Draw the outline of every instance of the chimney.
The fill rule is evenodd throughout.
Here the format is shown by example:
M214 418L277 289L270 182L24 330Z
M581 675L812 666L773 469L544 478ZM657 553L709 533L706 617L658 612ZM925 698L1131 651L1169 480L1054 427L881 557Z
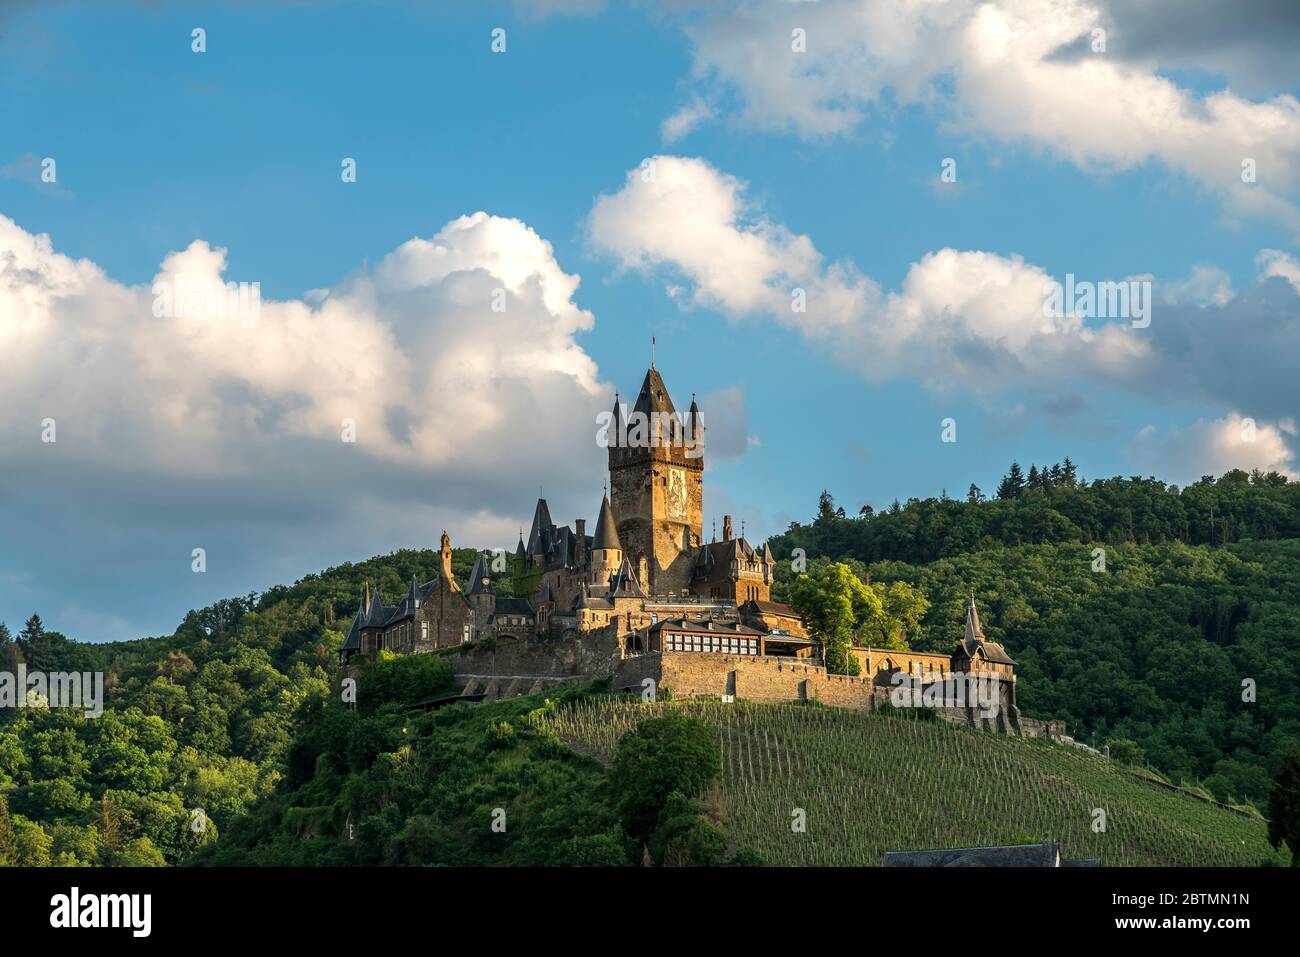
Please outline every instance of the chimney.
M730 515L724 515L723 532L723 541L731 541L733 537L732 524Z
M574 552L574 560L576 565L580 567L584 565L586 558L585 525L585 519L578 517L575 521L575 526L576 540Z

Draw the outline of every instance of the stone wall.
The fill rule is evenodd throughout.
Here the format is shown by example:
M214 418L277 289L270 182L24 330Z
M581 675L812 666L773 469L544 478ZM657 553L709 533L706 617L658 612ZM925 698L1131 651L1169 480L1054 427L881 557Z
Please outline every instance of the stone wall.
M533 693L562 685L609 678L612 690L641 693L645 679L654 680L658 688L667 688L674 698L720 698L727 695L746 700L767 703L813 701L837 707L874 711L890 700L891 687L877 683L874 676L855 677L827 673L823 666L788 657L734 655L686 652L659 652L622 656L620 638L611 632L590 633L581 640L557 638L499 639L474 645L450 656L455 676L468 693L485 693L488 699ZM1021 717L1011 698L1011 685L1003 684L1001 703L994 717L982 715L977 708L949 706L932 708L939 719L980 730L1019 736L1040 737L1072 744L1064 735L1064 723Z
M448 655L455 677L462 681L472 677L548 677L552 678L569 677L591 680L612 675L620 662L619 641L616 635L601 631L584 636L581 640L559 637L526 637L501 636L467 645Z

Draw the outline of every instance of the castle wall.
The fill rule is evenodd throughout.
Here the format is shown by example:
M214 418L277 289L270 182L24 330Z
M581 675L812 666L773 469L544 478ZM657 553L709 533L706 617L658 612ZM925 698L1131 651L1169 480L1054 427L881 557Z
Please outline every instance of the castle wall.
M591 680L612 675L620 660L620 639L610 631L591 632L580 640L535 636L523 637L503 636L465 646L459 651L449 655L455 677L462 682L470 677L571 677Z

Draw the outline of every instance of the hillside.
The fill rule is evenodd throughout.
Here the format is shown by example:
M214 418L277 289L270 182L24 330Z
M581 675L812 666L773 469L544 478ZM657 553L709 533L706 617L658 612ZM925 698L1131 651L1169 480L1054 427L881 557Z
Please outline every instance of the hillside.
M1103 866L1241 866L1288 863L1289 856L1268 846L1265 823L1153 784L1113 761L1068 747L974 732L940 722L807 706L683 701L651 704L602 695L548 713L545 724L573 748L608 763L621 736L643 719L669 711L698 717L714 729L722 757L722 787L728 836L736 843L757 849L767 865L877 866L885 851L1058 840L1066 857L1099 858ZM793 808L806 811L807 832L797 834L791 826ZM1092 831L1094 808L1106 811L1106 832Z
M293 746L286 785L199 852L193 863L217 865L633 865L641 862L643 843L627 835L611 761L622 739L649 719L676 714L700 720L720 758L719 788L709 796L710 812L732 854L743 847L751 864L879 866L884 850L1059 840L1070 857L1098 857L1106 866L1285 864L1290 858L1268 846L1265 823L1192 796L1161 788L1121 765L1065 746L993 736L935 721L810 706L686 701L647 704L592 687L471 706L459 704L425 714L383 704L371 713L353 713L329 704ZM365 698L417 694L420 681L438 683L436 658L384 662L362 683ZM1094 808L1106 809L1106 832L1092 832ZM806 833L791 830L794 808L806 811Z
M1300 735L1300 543L1295 484L1232 474L1179 491L1143 479L1054 486L995 501L924 500L870 517L846 518L828 505L814 522L777 538L777 598L790 583L792 549L804 548L810 570L828 561L846 561L863 580L911 583L930 601L914 647L943 650L955 641L971 591L979 603L986 631L1017 660L1019 705L1029 716L1064 718L1073 736L1100 745L1111 741L1176 784L1202 787L1220 801L1264 806L1278 758ZM69 710L0 709L0 813L7 807L17 841L14 859L25 864L179 864L232 829L259 830L258 839L223 845L223 852L268 854L264 839L282 823L262 817L277 806L332 807L345 797L358 810L366 805L354 792L339 796L345 776L373 770L359 761L388 753L389 727L368 715L356 737L326 703L335 696L336 653L365 581L392 600L415 575L423 582L436 573L436 552L406 550L330 569L189 613L171 635L110 644L85 643L40 629L36 615L13 641L0 628L0 672L20 661L47 670L104 670L107 699L104 717L94 721ZM390 843L408 821L403 817L366 824L366 842L341 848L283 839L290 858L335 863L425 859ZM487 715L517 725L539 701L514 710L503 702L468 724L442 712L413 721L484 737ZM554 861L558 849L502 850L464 850L460 863ZM300 798L323 747L312 738L329 733L336 778L315 777L313 797ZM600 774L566 759L560 771L583 786L544 797L572 803ZM448 751L448 761L497 760L497 750ZM473 548L454 553L454 570L463 581L476 557ZM547 752L524 749L511 760L550 767ZM1094 541L1106 542L1106 571L1093 570ZM414 683L426 691L445 684L445 676L423 674ZM610 850L599 829L580 832L604 853ZM201 807L210 827L196 834L190 816ZM609 824L609 808L590 814ZM393 702L419 699L394 693Z

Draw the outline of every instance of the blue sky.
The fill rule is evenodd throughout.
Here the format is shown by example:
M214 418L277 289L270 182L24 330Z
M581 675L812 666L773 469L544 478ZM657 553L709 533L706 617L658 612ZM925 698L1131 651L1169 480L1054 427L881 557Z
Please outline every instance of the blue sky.
M1159 49L1120 44L1132 7L1046 0L1000 76L968 51L991 33L970 9L909 52L909 23L858 23L852 5L826 3L809 12L753 0L704 11L693 5L546 5L279 3L13 5L0 24L0 214L14 223L0 250L46 233L52 245L10 261L0 334L27 335L0 363L12 419L0 435L0 618L16 628L33 611L75 638L99 640L169 632L189 608L403 546L432 546L445 526L459 545L510 546L541 485L558 520L594 519L602 477L588 410L638 389L655 333L659 366L681 407L698 391L720 452L707 458L706 515L730 511L758 539L810 514L823 487L848 508L995 486L1007 464L1073 459L1087 477L1148 472L1179 483L1238 464L1294 471L1294 396L1274 387L1294 362L1297 146L1294 66L1273 50L1292 18L1260 22L1220 50L1197 41L1193 18L1170 19ZM260 282L263 300L303 303L325 288L369 336L371 313L401 347L404 388L351 376L349 325L318 334L308 317L292 336L265 334L190 348L120 300L147 294L165 259L199 241L225 250L224 279ZM380 264L412 237L434 238L459 217L479 211L525 225L534 239L483 224L444 237L468 261L550 254L535 274L581 279L562 309L516 288L523 309L501 328L446 277L389 289ZM1068 273L1095 281L1149 276L1158 297L1148 338L1103 317L1013 345L992 327L1039 317L1002 315L997 283L1028 284ZM1085 37L1093 17L1117 38L1095 94L1072 102L1067 54L1041 57L1037 32ZM341 449L329 418L350 388L377 401L386 442ZM492 351L484 394L440 385L440 341ZM627 177L653 156L665 157L658 184L696 197L673 221L637 213L664 197ZM854 300L791 322L778 302L798 282ZM920 263L945 248L961 254L963 288ZM1260 189L1247 193L1228 176L1247 152L1260 154ZM1185 99L1187 122L1161 127L1160 82ZM665 136L664 121L694 102L708 115L681 137ZM735 219L680 222L724 195L740 201ZM1236 150L1219 131L1258 125L1276 132ZM438 420L448 421L409 443L393 418ZM792 59L787 36L808 18L808 60ZM20 285L39 272L51 297L38 309ZM54 448L37 443L46 411L60 422ZM79 259L103 273L68 293ZM1233 442L1244 417L1258 424L1259 440ZM940 442L941 419L958 420L958 442ZM43 158L57 160L57 183L39 181ZM356 158L357 182L340 182L342 158ZM970 285L985 274L994 291L973 302ZM192 573L191 548L207 549L207 572ZM207 30L207 52L191 52L192 28ZM938 181L945 157L957 161L956 183ZM529 347L531 308L547 332ZM506 53L489 49L496 27L506 29ZM612 214L593 227L600 196ZM771 268L750 270L754 248Z

